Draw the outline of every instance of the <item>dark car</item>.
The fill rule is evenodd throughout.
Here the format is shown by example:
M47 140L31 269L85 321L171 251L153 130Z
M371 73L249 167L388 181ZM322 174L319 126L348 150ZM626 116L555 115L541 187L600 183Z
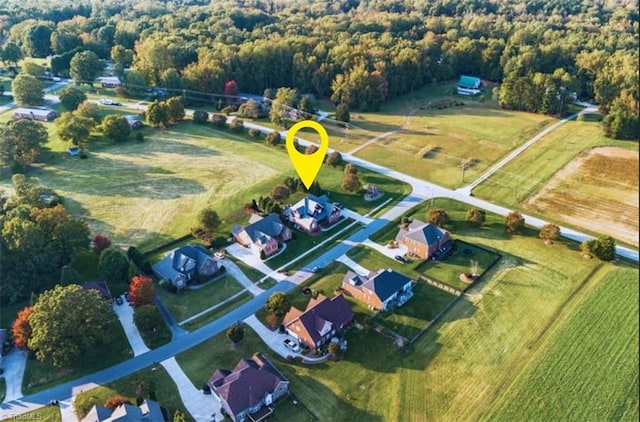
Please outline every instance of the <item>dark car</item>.
M394 259L399 262L402 263L407 263L407 260L403 257L399 255L396 255L395 257L394 255Z
M116 300L117 305L121 305L123 304L123 300L121 296L117 296L119 297L116 297L115 302Z

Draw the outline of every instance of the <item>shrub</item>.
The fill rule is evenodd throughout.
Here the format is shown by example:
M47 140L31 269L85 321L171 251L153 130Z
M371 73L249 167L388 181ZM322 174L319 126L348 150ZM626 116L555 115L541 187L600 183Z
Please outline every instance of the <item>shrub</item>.
M525 223L524 217L518 212L510 212L505 218L505 226L507 231L511 233L518 232L524 227Z
M261 135L261 131L257 129L253 128L249 130L248 133L252 138L259 138Z
M193 119L194 123L199 124L204 124L208 121L209 117L209 113L203 110L195 110L193 114Z
M233 105L228 105L221 110L224 114L228 116L232 113L236 111L237 111L237 107Z
M429 211L427 215L427 221L432 224L442 227L449 222L449 218L448 213L443 209L437 208Z
M273 146L279 144L281 140L281 136L279 132L278 131L274 131L267 134L265 139L267 144Z
M318 147L312 143L305 148L304 154L309 155L313 154L314 153L318 150Z
M344 170L345 174L357 174L357 166L351 163L347 163Z
M342 157L341 153L337 151L334 151L328 155L326 160L326 164L331 166L333 167L341 165L343 160Z
M291 193L290 189L285 185L281 184L280 185L276 185L272 190L270 194L270 195L272 199L280 201L286 199Z
M129 400L125 397L118 395L114 396L112 396L107 399L104 404L104 407L111 409L115 409L121 405L124 404L130 404Z
M231 131L239 133L243 132L244 128L244 121L240 119L236 118L230 122L229 127Z
M158 309L155 305L150 304L146 304L134 309L134 321L139 330L143 332L150 332L159 327L164 323L161 315Z
M227 338L235 344L239 343L243 338L244 336L244 328L241 323L236 323L227 329L226 334Z
M214 126L219 129L224 129L226 126L226 118L224 115L220 114L214 114L211 116L211 120Z
M466 220L475 226L479 227L485 222L486 218L486 212L483 210L475 207L469 209L466 214Z

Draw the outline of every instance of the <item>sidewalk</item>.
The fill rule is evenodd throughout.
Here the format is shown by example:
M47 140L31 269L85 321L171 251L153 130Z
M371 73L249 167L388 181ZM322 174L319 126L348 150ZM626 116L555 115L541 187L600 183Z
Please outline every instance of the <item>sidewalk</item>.
M283 341L287 338L291 338L287 334L279 334L278 330L272 331L269 329L256 318L255 315L251 315L243 321L252 328L270 349L285 359L289 356L301 356L301 354L293 351L284 346Z
M200 422L205 422L214 420L218 421L222 421L223 417L221 413L221 405L215 394L206 395L200 390L196 388L173 357L161 362L161 364L172 378L176 385L182 401L184 405L195 421ZM212 374L215 369L211 369Z
M3 376L5 380L5 395L4 402L15 400L23 396L22 391L21 391L24 372L27 360L28 352L14 348L8 355L2 357L2 366L4 370Z
M341 262L349 267L358 274L363 276L367 276L370 272L370 271L360 265L346 256L347 255L343 255L336 260L340 262Z
M225 273L230 275L242 285L245 289L251 293L254 297L264 292L264 290L251 281L237 265L231 260L227 259L217 260L218 264L225 267Z
M133 320L133 306L132 308L125 299L123 305L118 305L114 303L113 307L125 332L127 338L135 356L148 352L150 349L146 346Z
M374 219L363 216L349 209L345 209L347 208L341 210L342 215L347 218L357 221L363 224L367 225L374 221Z
M226 247L226 252L249 266L254 268L266 275L266 276L274 278L278 283L286 278L284 275L273 270L268 266L248 248L246 248L236 243Z

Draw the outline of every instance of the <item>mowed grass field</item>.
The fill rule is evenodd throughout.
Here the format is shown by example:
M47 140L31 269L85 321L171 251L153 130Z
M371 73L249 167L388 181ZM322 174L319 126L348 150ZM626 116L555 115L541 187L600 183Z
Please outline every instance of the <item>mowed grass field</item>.
M295 173L283 147L273 148L259 142L253 142L247 137L213 129L210 125L202 126L186 122L164 130L144 128L145 141L141 143L133 141L115 144L99 139L91 146L89 158L85 160L71 158L65 153L67 144L58 139L53 122L48 124L51 140L48 146L51 151L45 163L31 169L28 175L38 177L43 185L54 189L63 196L67 208L72 214L83 217L89 224L93 233L107 234L118 245L134 245L144 250L188 233L196 223L197 214L205 207L213 207L223 219L223 229L227 235L233 224L244 224L249 219L242 214L242 205L261 196L268 196L274 186ZM365 212L388 198L384 197L372 203L366 203L360 194L349 194L341 190L342 169L323 166L318 177L320 185L331 192L331 200L342 202L360 212ZM373 183L390 194L398 195L409 192L408 186L381 175L363 171L359 174L363 183ZM0 181L0 186L10 187L10 174L5 174Z
M609 234L628 244L638 246L638 142L613 140L603 136L599 122L571 121L554 130L473 190L474 195L509 207L516 208L591 232Z
M632 421L638 420L638 329L638 270L629 266L608 266L597 272L590 284L576 299L577 303L560 316L553 332L548 335L530 363L488 415L485 420L565 420L569 414L572 420L603 420Z

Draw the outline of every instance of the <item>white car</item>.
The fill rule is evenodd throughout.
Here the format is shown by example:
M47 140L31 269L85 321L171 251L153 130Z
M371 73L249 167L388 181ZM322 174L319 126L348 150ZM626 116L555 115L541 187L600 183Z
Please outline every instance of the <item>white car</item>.
M285 339L283 343L285 346L294 352L299 352L300 350L300 348L298 344L292 340L290 339Z
M99 104L104 105L119 106L122 104L108 99L100 99L99 102Z
M214 255L214 257L219 259L221 260L225 258L225 257L222 253L218 252L215 252Z

